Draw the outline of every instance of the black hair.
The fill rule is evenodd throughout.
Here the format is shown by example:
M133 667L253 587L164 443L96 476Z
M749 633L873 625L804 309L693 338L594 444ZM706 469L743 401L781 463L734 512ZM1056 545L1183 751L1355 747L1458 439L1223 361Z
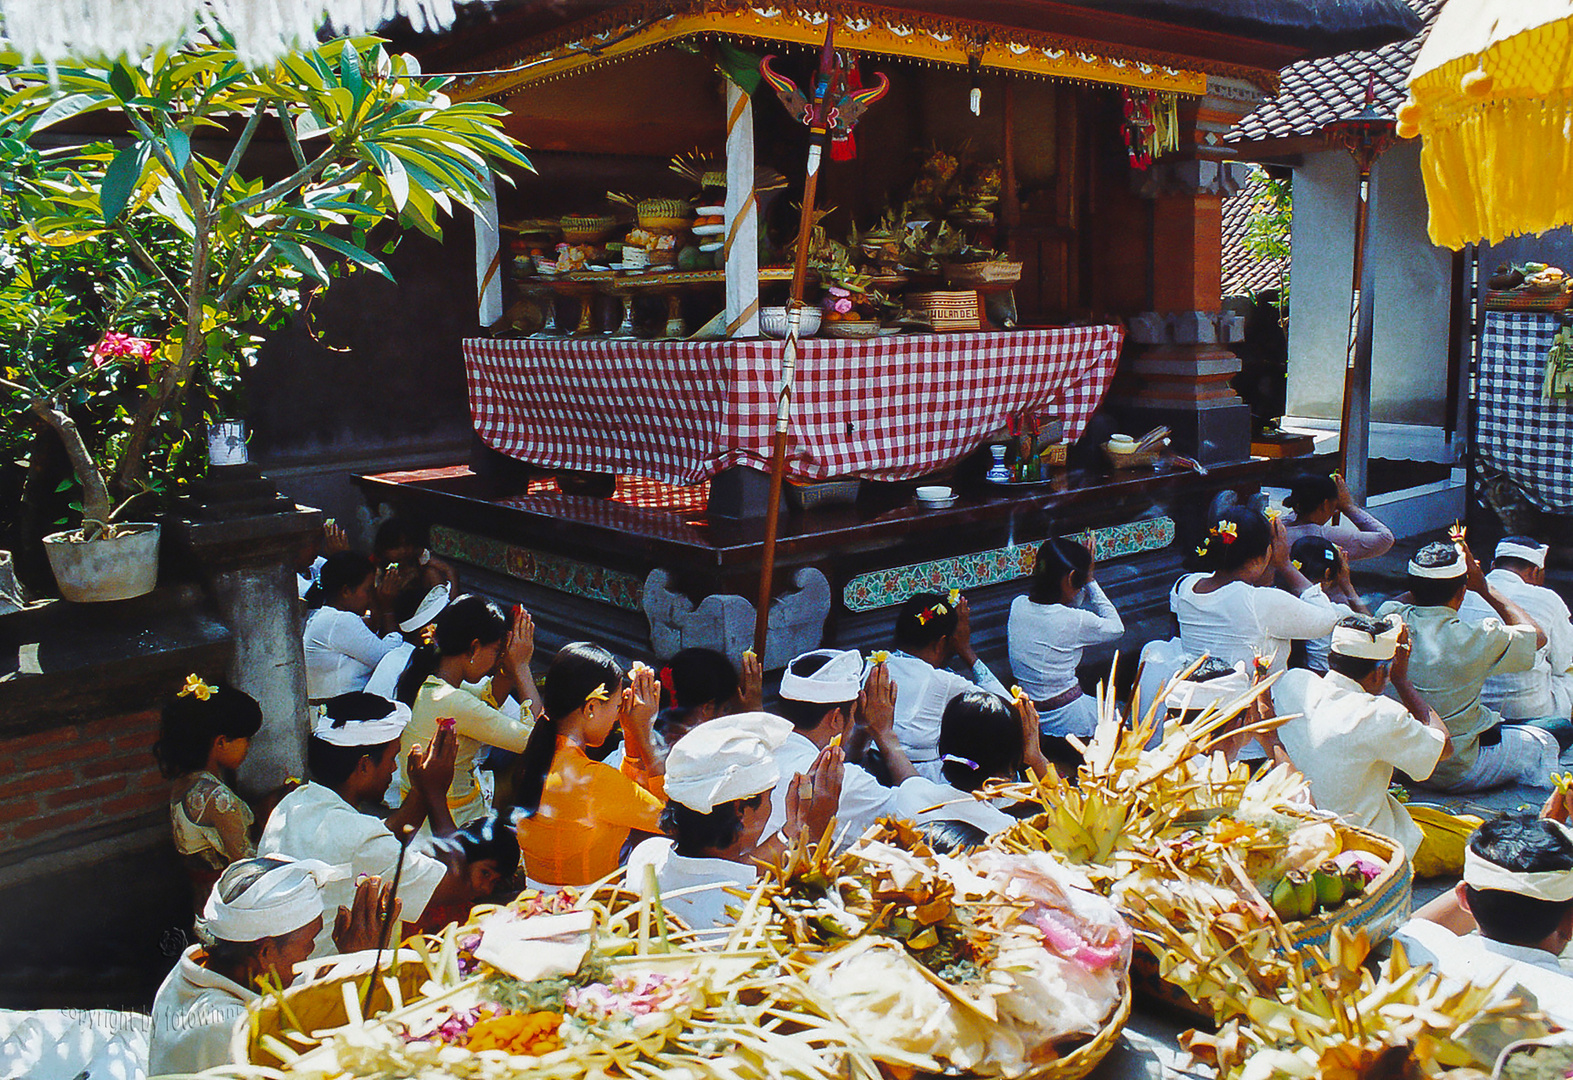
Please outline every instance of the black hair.
M218 737L233 739L254 737L261 728L262 716L258 702L248 694L224 683L213 683L213 691L205 701L194 693L171 698L162 709L159 737L151 749L161 773L166 779L174 779L205 768L214 743Z
M382 522L377 528L374 537L373 550L379 561L393 549L407 546L422 549L428 547L429 531L424 524L409 518L396 515Z
M492 811L483 817L472 821L457 830L451 839L460 847L468 863L489 859L496 861L500 876L505 881L513 877L519 866L521 855L517 834L508 816Z
M1025 758L1020 719L998 695L981 690L968 690L950 700L942 715L938 746L943 775L948 783L962 791L975 792L989 779L1004 775L1014 775Z
M627 678L623 669L609 650L587 642L573 642L562 647L554 657L547 671L542 693L544 714L538 718L516 766L515 785L519 808L527 818L537 811L555 755L559 722L584 706L598 687L612 697L620 693Z
M1226 509L1208 529L1197 546L1194 565L1209 572L1236 570L1270 551L1273 535L1271 525L1263 513L1247 507L1236 506Z
M956 855L978 850L987 842L988 834L981 828L968 822L956 820L937 820L920 824L918 828L928 846L938 854Z
M828 714L840 708L850 721L856 706L856 699L838 703L805 702L781 696L778 700L776 713L791 722L796 730L809 731L818 727ZM797 676L806 678L812 676L832 658L828 655L806 655L797 658L790 663L787 670Z
M915 651L925 648L942 638L955 632L959 620L955 607L947 597L934 593L918 593L903 603L897 615L894 630L894 643L900 650Z
M1237 669L1220 658L1212 656L1207 656L1198 664L1189 677L1188 681L1198 683L1205 682L1235 674Z
M1291 548L1291 558L1304 576L1312 583L1323 583L1338 566L1338 550L1331 542L1320 536L1308 535L1295 540Z
M1540 569L1536 564L1520 557L1509 555L1493 557L1493 566L1523 571L1529 571ZM1542 546L1541 542L1530 537L1519 535L1511 535L1502 537L1501 543L1512 543L1536 550Z
M382 761L390 747L397 748L400 740L396 738L380 744L347 746L330 743L313 734L307 740L307 767L314 778L326 787L337 790L351 777L362 758L370 757ZM353 691L329 699L323 707L335 728L385 718L393 708L393 703L382 697L362 691Z
M1338 492L1336 481L1329 475L1313 474L1305 474L1292 481L1289 493L1284 500L1284 505L1298 516L1316 509L1328 500L1337 498Z
M1506 814L1482 824L1470 839L1469 847L1476 855L1516 874L1573 871L1573 842L1555 825L1532 814ZM1466 885L1466 893L1471 913L1485 938L1512 945L1533 946L1541 942L1559 926L1573 901L1555 902L1527 897L1501 890L1479 889Z
M343 550L327 557L319 573L318 583L322 590L324 603L336 601L344 590L358 587L376 571L372 559L363 553Z
M1422 577L1410 573L1408 580L1409 591L1418 606L1447 606L1467 585L1467 575L1463 574L1454 577L1442 578ZM1415 564L1423 568L1445 567L1453 565L1458 559L1458 549L1450 542L1433 542L1422 547L1414 557Z
M676 853L688 857L704 857L710 852L727 848L737 841L743 826L743 811L761 806L764 792L746 798L715 805L709 813L703 813L670 799L659 820L662 831L673 840Z
M1062 596L1061 586L1066 576L1070 574L1072 587L1078 590L1087 584L1092 555L1084 545L1055 537L1048 537L1039 547L1035 557L1033 572L1029 583L1028 598L1032 603L1049 604L1061 602Z
M412 706L422 684L435 672L441 657L463 655L477 641L484 646L504 640L510 627L507 618L495 603L479 595L467 594L452 601L433 620L435 632L431 643L417 646L412 653L396 685L395 695L399 701Z
M739 694L739 675L731 660L719 651L701 647L685 648L674 655L662 671L662 690L666 707L689 711L711 703L721 707Z

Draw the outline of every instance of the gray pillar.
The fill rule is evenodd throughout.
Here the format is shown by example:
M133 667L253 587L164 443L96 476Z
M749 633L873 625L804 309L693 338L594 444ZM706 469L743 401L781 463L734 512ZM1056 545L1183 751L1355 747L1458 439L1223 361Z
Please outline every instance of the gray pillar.
M211 468L208 479L190 486L179 508L184 518L176 527L196 561L224 622L232 629L235 645L228 676L232 684L259 700L264 723L238 776L242 789L253 794L270 790L291 777L304 775L308 722L302 637L304 614L299 598L295 562L300 549L322 528L323 516L319 510L301 507L284 498L254 465Z

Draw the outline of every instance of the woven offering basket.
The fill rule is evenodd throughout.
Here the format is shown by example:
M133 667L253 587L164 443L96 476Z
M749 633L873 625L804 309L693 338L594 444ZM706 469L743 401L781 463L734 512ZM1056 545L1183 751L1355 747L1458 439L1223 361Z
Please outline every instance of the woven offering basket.
M1353 932L1364 931L1374 946L1388 938L1409 916L1412 899L1413 873L1409 858L1398 843L1370 831L1346 825L1336 826L1343 850L1368 852L1386 862L1386 870L1367 885L1363 894L1334 909L1305 920L1286 924L1287 935L1297 949L1308 947L1327 949L1334 928L1342 926ZM1212 1026L1215 1022L1211 1007L1194 1002L1183 990L1161 979L1159 959L1138 939L1132 957L1131 978L1137 997L1169 1007Z
M1001 289L1017 284L1022 276L1024 263L1004 259L977 263L943 263L940 269L950 286L963 289Z
M237 1028L232 1048L238 1061L276 1068L282 1061L267 1048L265 1037L277 1038L287 1046L294 1045L285 1031L314 1032L343 1026L350 1019L346 993L353 997L357 1011L363 999L367 972L320 979L286 989L282 995L264 995L248 1008L248 1020ZM377 987L372 996L367 1015L378 1015L412 1000L428 978L428 970L416 952L402 949L396 960L385 953ZM397 1002L392 1000L386 986L388 979L396 979L402 999Z

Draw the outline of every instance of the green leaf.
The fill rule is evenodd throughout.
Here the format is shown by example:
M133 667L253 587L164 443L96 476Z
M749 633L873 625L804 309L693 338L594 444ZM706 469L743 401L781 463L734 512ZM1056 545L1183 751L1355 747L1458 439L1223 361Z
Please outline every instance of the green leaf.
M99 197L102 218L105 223L112 223L125 207L140 176L146 150L145 144L139 143L120 150L114 157L104 175Z
M409 197L410 186L407 171L402 161L385 149L375 144L368 144L367 150L384 177L396 210L402 211Z
M378 273L391 282L394 278L386 266L378 259L363 249L330 234L324 233L315 233L308 238L310 243L325 247L341 255L356 264Z
M366 88L362 70L360 57L352 42L346 40L340 55L340 69L343 86L351 92L356 109L364 97Z
M32 126L33 131L40 131L62 121L109 107L116 100L112 94L100 92L69 94L57 100L41 113Z
M121 102L128 102L137 96L136 82L129 69L124 62L117 62L108 74L108 84L111 90Z
M190 155L190 139L186 132L176 127L171 127L166 132L166 141L177 170L184 170Z
M60 482L55 489L55 493L62 493L70 489L75 482L73 477L67 477Z

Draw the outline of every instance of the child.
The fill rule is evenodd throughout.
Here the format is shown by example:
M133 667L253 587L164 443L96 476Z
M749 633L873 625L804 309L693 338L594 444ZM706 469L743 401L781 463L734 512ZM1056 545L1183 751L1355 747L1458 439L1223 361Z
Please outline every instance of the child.
M199 912L214 882L228 864L256 853L251 834L253 815L249 807L230 787L234 772L246 758L251 740L260 729L262 716L258 703L247 694L225 684L210 685L194 673L163 709L159 737L152 749L162 775L173 781L169 804L175 844L190 877L195 907Z
M473 905L491 900L514 878L520 863L520 853L516 836L508 819L494 811L465 825L449 838L464 856L466 873L463 883L464 898L453 904L429 904L420 921L421 928L428 933L436 933L450 923L463 923L469 920Z
M552 661L545 679L544 716L538 718L518 766L515 783L523 816L518 825L519 842L530 882L549 886L586 885L612 873L620 863L622 850L632 832L657 833L664 804L663 761L654 746L653 722L659 700L655 672L637 668L631 680L607 650L583 641L564 646ZM603 745L616 726L625 735L625 754L620 770L590 759L586 751Z
M411 706L411 721L401 737L401 757L416 744L431 741L442 718L456 721L457 751L455 779L447 798L455 820L474 820L487 813L487 798L475 766L477 755L488 746L517 754L524 750L530 738L539 697L529 666L534 647L533 621L519 608L512 626L497 605L481 596L467 595L452 602L436 616L434 640L414 650L397 686L397 699ZM533 705L529 715L511 716L497 706L514 696ZM401 777L401 795L409 792L409 779Z
M1291 563L1311 584L1301 595L1301 599L1337 611L1341 617L1370 613L1351 583L1348 561L1337 546L1320 536L1308 535L1292 542ZM1304 641L1307 668L1320 673L1327 671L1330 634Z
M1125 628L1117 611L1094 579L1094 559L1087 547L1051 536L1043 542L1037 553L1029 592L1013 600L1008 621L1009 657L1014 676L1037 707L1044 735L1063 741L1065 736L1091 737L1098 721L1096 701L1082 691L1077 675L1085 647L1120 640Z
M897 617L894 634L896 647L886 664L897 691L894 731L917 774L935 782L941 778L938 744L942 715L949 702L964 692L979 687L1008 700L1009 694L970 646L970 608L964 597L953 602L940 594L920 593L905 601ZM970 668L969 676L959 675L946 667L954 655Z

